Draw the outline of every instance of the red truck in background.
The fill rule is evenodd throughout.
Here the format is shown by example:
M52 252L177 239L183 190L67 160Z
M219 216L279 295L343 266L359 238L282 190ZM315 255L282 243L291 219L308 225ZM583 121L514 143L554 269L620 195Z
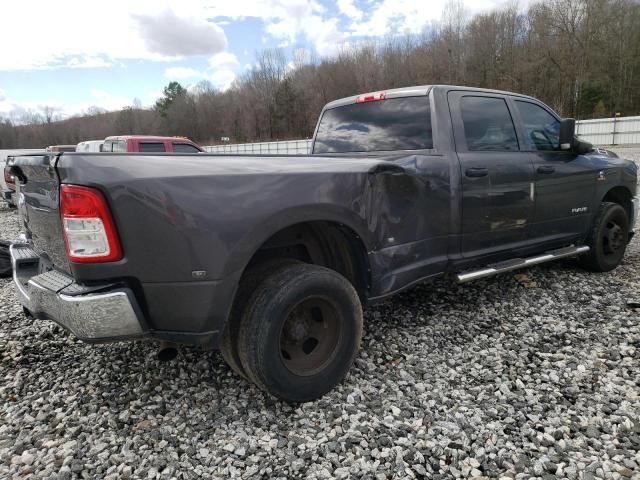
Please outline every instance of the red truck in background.
M100 147L100 152L142 152L151 153L155 152L182 153L200 153L205 151L202 147L185 137L172 136L123 135L125 136L110 136L105 138L104 142ZM4 183L0 177L0 198L4 199L11 207L15 207L14 194L16 189L14 176L10 173L10 168L13 161L13 156L8 156L3 173ZM53 145L45 148L45 152L65 152L76 151L76 145ZM89 142L83 142L81 144L91 143ZM15 153L21 153L19 150Z
M158 152L195 153L204 152L204 149L186 137L140 136L142 135L129 135L125 136L111 136L106 138L102 147L102 152L145 152L149 153Z

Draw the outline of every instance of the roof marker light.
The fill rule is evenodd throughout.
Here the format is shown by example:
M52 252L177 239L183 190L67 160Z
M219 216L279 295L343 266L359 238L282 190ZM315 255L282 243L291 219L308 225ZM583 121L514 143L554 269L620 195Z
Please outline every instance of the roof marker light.
M365 93L367 94L360 95L356 97L356 103L363 103L367 102L384 100L385 98L385 92L383 91L378 91L380 92Z

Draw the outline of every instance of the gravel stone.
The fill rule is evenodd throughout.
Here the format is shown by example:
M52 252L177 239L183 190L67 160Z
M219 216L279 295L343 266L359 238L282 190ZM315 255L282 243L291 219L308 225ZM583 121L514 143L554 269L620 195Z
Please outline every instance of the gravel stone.
M277 401L232 373L219 354L185 347L175 363L158 363L154 345L148 342L86 345L50 321L26 319L8 278L0 280L0 478L133 478L296 478L313 479L336 478L373 479L404 478L605 479L639 478L640 440L640 309L633 306L640 302L640 242L633 240L621 267L605 275L585 272L570 261L543 265L526 271L528 288L510 273L462 286L445 279L420 285L366 311L362 349L349 376L338 388L313 403L294 406ZM0 203L0 237L11 240L19 232L17 214Z

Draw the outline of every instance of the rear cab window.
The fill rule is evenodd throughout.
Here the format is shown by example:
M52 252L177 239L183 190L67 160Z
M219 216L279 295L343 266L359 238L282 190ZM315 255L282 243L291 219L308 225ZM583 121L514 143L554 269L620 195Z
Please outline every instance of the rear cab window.
M165 144L162 142L138 142L138 152L166 152Z
M419 96L395 98L340 106L326 110L323 114L318 127L313 149L313 154L340 153L374 152L433 149L433 139L429 98L425 96Z

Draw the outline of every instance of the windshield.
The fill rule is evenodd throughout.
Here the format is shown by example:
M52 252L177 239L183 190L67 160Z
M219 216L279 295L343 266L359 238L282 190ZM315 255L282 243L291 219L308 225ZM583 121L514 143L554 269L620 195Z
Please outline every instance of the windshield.
M371 102L351 104L330 109L325 111L319 125L313 150L313 154L428 149L433 148L429 100L426 96L389 99Z

